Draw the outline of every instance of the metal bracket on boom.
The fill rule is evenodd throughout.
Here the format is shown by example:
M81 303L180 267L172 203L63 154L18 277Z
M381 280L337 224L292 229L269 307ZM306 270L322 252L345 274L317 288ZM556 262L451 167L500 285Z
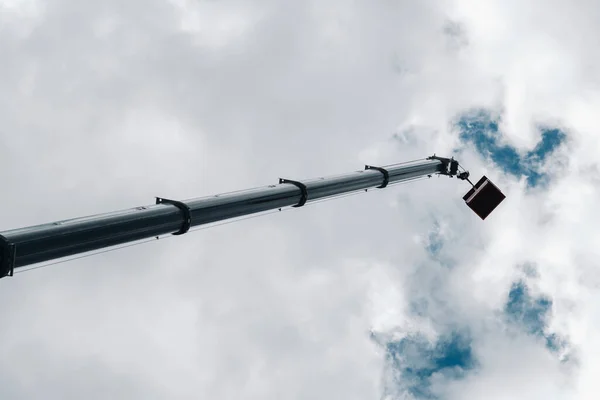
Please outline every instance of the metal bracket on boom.
M433 159L437 160L442 161L443 165L443 171L438 172L441 175L445 175L451 177L456 176L457 179L461 180L465 180L474 187L475 185L469 180L470 172L463 169L463 172L458 173L458 168L461 168L458 161L454 160L454 158L447 158L436 156L435 154L427 159Z
M308 191L306 185L301 182L297 181L280 178L279 179L279 184L283 184L286 183L291 184L297 187L301 190L301 198L297 205L292 206L294 207L300 207L304 206L308 198Z
M382 173L383 175L383 181L382 185L378 186L377 188L386 188L389 182L389 173L386 169L379 167L367 165L365 165L365 170L376 170Z
M457 176L458 172L459 163L453 158L446 158L437 156L435 155L426 158L432 160L440 160L443 164L443 170L438 172L442 175L446 175L452 177Z
M181 210L184 216L184 221L181 228L178 232L173 233L173 235L180 235L184 234L188 232L191 226L191 212L189 207L185 203L175 200L166 199L158 197L156 197L156 204L168 204L173 205Z

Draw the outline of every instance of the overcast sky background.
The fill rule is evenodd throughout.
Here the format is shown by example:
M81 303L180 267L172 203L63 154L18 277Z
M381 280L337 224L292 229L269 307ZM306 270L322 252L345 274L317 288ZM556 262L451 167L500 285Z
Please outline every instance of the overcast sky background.
M600 351L599 192L600 50L598 46L600 2L587 0L274 1L113 0L90 2L70 0L0 0L0 178L2 182L1 230L150 204L155 196L184 199L276 183L278 177L300 179L359 170L365 163L377 165L440 155L456 156L477 180L484 173L504 191L508 199L483 223L462 202L467 183L436 178L241 222L21 274L0 281L0 393L2 399L462 399L595 399L599 390Z

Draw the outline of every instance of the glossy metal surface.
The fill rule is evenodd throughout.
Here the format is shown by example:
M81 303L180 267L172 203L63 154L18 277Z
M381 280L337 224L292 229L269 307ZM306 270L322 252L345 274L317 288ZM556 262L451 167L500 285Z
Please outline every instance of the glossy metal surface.
M176 232L181 228L184 216L181 210L172 204L155 204L109 213L0 232L0 277L7 275L12 269L32 264L134 241ZM192 227L241 216L294 205L300 201L302 193L300 188L288 183L284 183L260 188L182 201L190 208ZM364 170L336 176L307 180L302 182L307 188L309 201L363 189L374 188L382 184L383 174L376 170ZM390 184L439 172L447 166L438 159L383 167L388 171Z

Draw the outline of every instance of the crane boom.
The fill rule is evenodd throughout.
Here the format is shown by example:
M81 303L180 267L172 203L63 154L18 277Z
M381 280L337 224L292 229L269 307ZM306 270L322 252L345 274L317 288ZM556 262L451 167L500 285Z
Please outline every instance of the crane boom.
M433 156L423 160L381 167L365 166L364 170L345 174L302 181L279 179L280 184L182 201L156 198L156 204L137 207L129 209L0 232L0 277L12 276L14 269L41 262L167 234L182 235L192 227L237 217L291 206L300 207L311 201L356 191L374 188L383 188L391 184L435 174L454 176L468 180L468 172L458 173L458 162L452 159Z

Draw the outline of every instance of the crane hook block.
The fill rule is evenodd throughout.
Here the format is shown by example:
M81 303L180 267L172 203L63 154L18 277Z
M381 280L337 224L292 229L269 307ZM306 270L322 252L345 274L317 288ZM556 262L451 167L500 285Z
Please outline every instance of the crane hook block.
M496 185L495 185L484 175L463 198L469 208L471 208L483 221L505 198L505 196Z
M297 205L292 206L294 207L300 207L304 206L307 201L308 197L308 190L305 184L301 182L297 181L280 178L279 180L279 184L283 184L286 183L291 184L297 187L301 190L301 198Z
M184 203L176 200L172 200L158 197L156 197L156 204L168 204L172 205L176 207L182 211L184 217L184 221L181 228L178 232L173 233L173 235L181 235L188 232L191 226L191 212L189 207Z
M365 170L375 170L381 172L383 175L383 181L382 185L378 186L377 188L386 188L389 182L389 173L386 169L379 167L367 165L365 165Z

